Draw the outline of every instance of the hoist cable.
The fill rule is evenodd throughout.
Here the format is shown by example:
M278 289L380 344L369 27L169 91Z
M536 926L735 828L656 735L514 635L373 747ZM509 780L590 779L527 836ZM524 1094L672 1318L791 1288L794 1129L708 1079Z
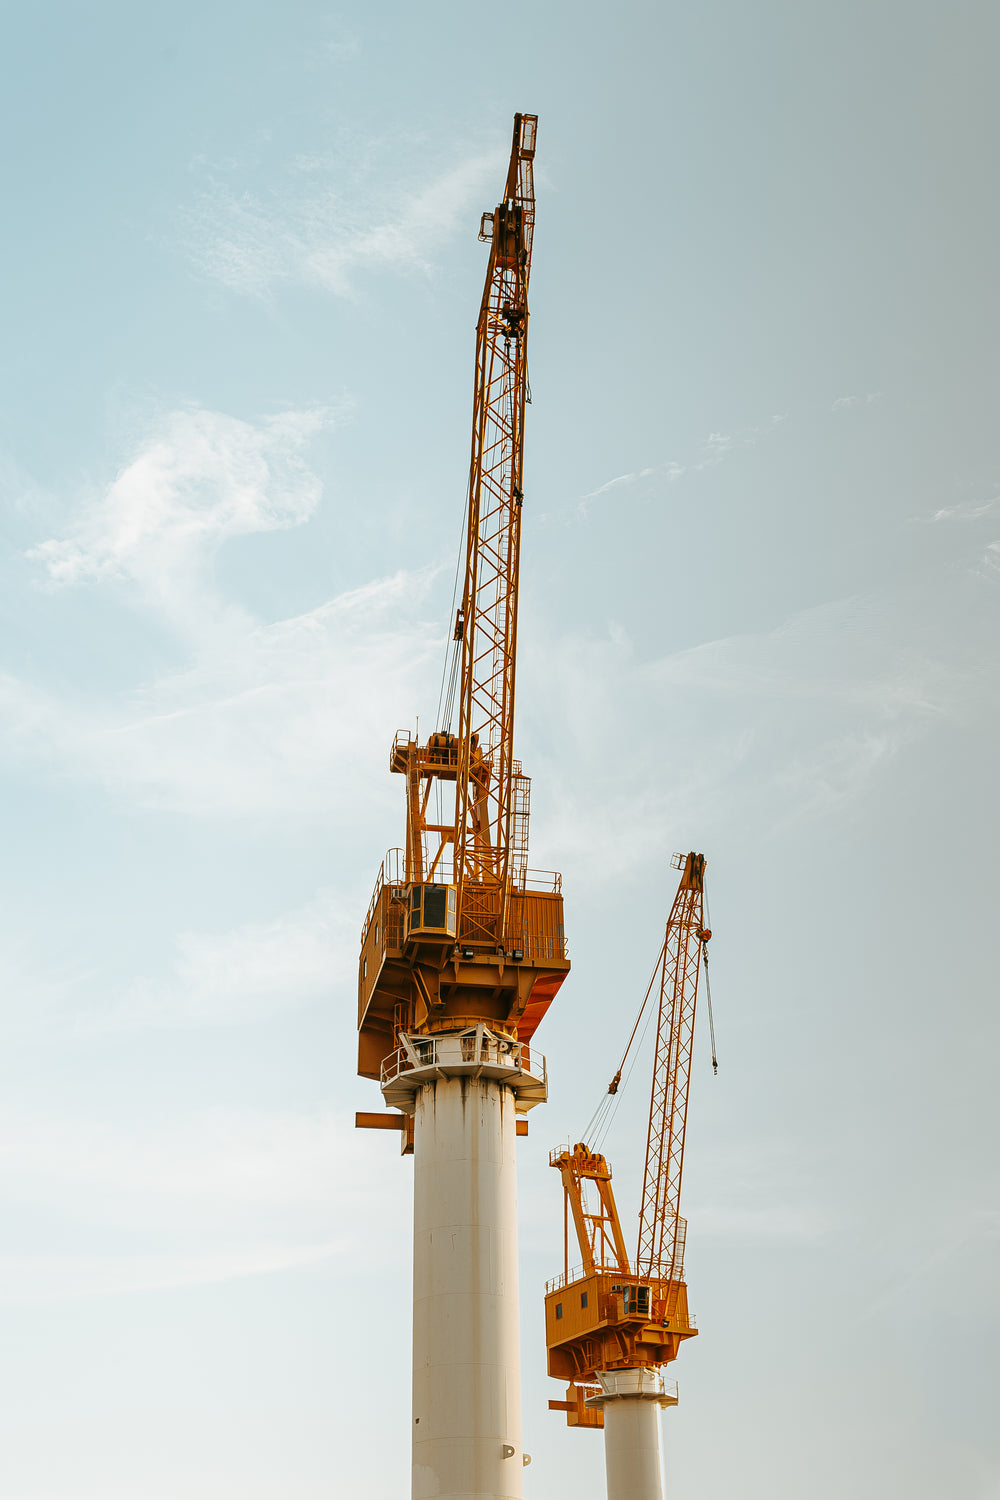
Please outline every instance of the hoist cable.
M702 956L704 964L706 997L709 1022L713 1073L717 1075L718 1067L714 1022L708 964L707 945L702 943Z
M627 1087L640 1057L644 1040L654 1013L652 1007L648 1013L631 1064L623 1082L616 1094L605 1096L612 1100L612 1104L599 1128L598 1137L594 1147L595 1151L600 1149L607 1137L615 1118L623 1091Z
M710 981L707 939L703 939L701 944L702 958L704 964L706 997L709 1023L713 1074L717 1076L718 1068L715 1033ZM706 925L708 932L711 933L711 925L710 910L706 892L705 897Z
M437 727L442 728L442 713L447 713L449 729L452 714L457 667L462 642L453 642L454 648L450 654L450 672L449 668L449 651L446 645L437 715ZM467 521L472 480L470 475L466 496L457 555L450 614L449 618L454 622L455 616L457 595L462 564L463 551L467 545Z
M623 1072L658 975L662 966L663 952L661 948L620 1065L607 1090L603 1095L582 1136L583 1142L589 1142L593 1131L595 1139L599 1135L605 1135L616 1110L618 1094ZM626 1086L631 1077L638 1054L638 1050L625 1079ZM652 1011L650 1011L640 1039L640 1047L647 1031ZM609 1099L615 1100L614 1106L610 1108L607 1119L599 1119L604 1111L609 1108Z

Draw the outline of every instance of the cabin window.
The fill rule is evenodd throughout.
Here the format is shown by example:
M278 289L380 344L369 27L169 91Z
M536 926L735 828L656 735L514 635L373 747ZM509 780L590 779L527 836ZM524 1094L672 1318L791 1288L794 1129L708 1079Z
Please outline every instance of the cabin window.
M581 1295L581 1308L587 1308L588 1304L588 1293L584 1291Z
M623 1288L624 1298L625 1315L649 1317L650 1313L650 1290L648 1286L628 1286Z
M447 902L447 891L445 887L437 886L427 886L424 891L423 914L423 926L433 928L444 928L446 924Z
M563 1307L562 1303L557 1303L555 1309L555 1315L557 1320L562 1319L563 1315Z

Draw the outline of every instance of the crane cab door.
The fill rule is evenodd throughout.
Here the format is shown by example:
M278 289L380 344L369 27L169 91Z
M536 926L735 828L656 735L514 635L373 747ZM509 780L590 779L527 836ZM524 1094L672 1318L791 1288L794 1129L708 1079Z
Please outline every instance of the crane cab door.
M410 886L406 936L407 941L426 939L438 941L457 938L457 886L427 883Z

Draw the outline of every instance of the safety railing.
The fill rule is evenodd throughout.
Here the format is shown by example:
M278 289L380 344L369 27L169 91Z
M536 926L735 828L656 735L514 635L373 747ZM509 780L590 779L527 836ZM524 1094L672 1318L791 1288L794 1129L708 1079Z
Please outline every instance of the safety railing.
M588 1274L584 1266L581 1264L570 1269L568 1273L564 1272L546 1281L545 1286L546 1294L557 1291L580 1280L585 1278Z
M481 1023L465 1031L404 1037L402 1045L382 1063L381 1082L383 1087L407 1072L436 1068L474 1071L479 1068L500 1069L515 1074L525 1074L543 1086L547 1086L547 1071L545 1057L539 1051L502 1034L494 1034Z
M540 964L566 958L567 948L561 920L561 908L544 898L561 893L561 876L558 872L529 870L526 874L527 885L512 892L511 918L513 930L506 939L510 952L519 951L523 961ZM406 884L405 852L397 848L388 851L378 871L372 895L362 929L361 948L363 952L373 924L377 920L386 889L404 891ZM488 916L499 911L499 898L495 888L471 882L466 887L466 898L470 912L478 903ZM435 870L435 879L442 884L453 883L451 861ZM458 942L477 940L464 921ZM386 945L384 941L379 945L383 953ZM533 902L533 895L544 899Z

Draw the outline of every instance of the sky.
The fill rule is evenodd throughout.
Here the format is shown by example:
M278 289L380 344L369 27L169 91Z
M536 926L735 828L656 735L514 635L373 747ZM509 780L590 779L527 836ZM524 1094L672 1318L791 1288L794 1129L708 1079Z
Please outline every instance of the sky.
M676 850L707 855L719 1076L699 1027L684 1182L689 1293L700 1331L675 1364L681 1403L663 1417L671 1500L999 1499L994 1373L998 1325L996 788L1000 546L997 9L985 0L715 0L689 5L378 3L350 12L303 0L178 0L170 8L41 0L4 18L0 392L0 775L4 816L0 939L0 1491L6 1500L392 1500L409 1492L410 1166L387 1135L353 1130L354 1112L382 1102L355 1073L357 940L380 859L403 840L402 792L386 761L397 729L434 726L469 452L475 321L486 261L477 226L502 186L514 110L539 114L516 749L533 781L531 865L562 871L573 970L536 1039L548 1057L550 1098L519 1147L527 1500L604 1495L601 1439L549 1412L542 1321L543 1282L562 1268L561 1199L548 1148L580 1137L612 1074L662 940ZM606 1143L626 1224L638 1210L648 1060L640 1062Z

